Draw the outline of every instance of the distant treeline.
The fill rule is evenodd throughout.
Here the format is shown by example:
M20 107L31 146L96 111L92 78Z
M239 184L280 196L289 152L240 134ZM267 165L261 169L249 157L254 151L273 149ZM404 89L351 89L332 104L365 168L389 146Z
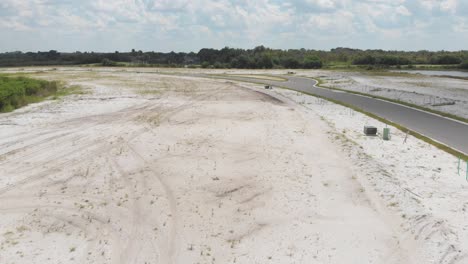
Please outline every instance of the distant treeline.
M75 65L96 64L106 66L126 66L130 65L141 66L182 67L227 68L244 68L255 69L288 68L295 69L302 68L311 69L315 68L339 66L362 65L385 67L393 66L430 64L435 65L457 65L461 68L468 69L468 51L458 51L454 52L442 51L400 51L366 50L343 48L338 48L326 51L299 49L280 50L267 48L262 45L253 49L236 49L226 47L222 49L202 49L197 53L171 52L167 53L155 52L144 52L140 51L104 53L86 52L60 53L54 50L46 52L16 52L0 53L0 66L29 66L52 65Z

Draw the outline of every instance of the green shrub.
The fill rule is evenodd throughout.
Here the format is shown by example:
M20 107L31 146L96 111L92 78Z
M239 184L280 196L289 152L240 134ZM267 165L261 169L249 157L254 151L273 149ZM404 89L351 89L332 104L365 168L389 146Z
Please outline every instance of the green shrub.
M468 69L468 60L463 62L459 65L460 70L461 69Z
M101 63L103 65L101 66L110 67L114 67L119 65L116 62L106 58L104 58Z
M36 80L28 78L22 77L12 77L0 76L0 112L8 112L20 107L27 105L28 103L35 102L39 101L41 97L45 97L53 94L57 92L58 86L57 82L52 82L41 80Z

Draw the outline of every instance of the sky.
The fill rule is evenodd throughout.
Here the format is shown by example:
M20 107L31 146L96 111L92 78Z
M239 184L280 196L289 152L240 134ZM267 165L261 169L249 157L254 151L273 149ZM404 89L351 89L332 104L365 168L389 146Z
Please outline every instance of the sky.
M0 0L0 52L19 51L41 51L56 50L64 52L85 51L105 52L138 50L167 52L172 51L196 52L202 48L253 48L260 45L273 48L288 49L300 48L326 50L338 47L395 50L468 50L468 0L262 0L221 0L217 1L197 0Z

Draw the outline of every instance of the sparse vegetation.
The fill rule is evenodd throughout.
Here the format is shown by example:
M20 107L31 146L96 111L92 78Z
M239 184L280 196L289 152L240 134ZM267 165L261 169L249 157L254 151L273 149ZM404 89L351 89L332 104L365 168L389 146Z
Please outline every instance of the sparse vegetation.
M264 75L256 74L242 74L244 75L238 74L237 74L228 75L228 76L237 77L242 77L258 79L265 80L269 80L283 82L287 81L287 79L277 76ZM216 76L227 76L225 75L213 75Z
M114 61L111 60L107 58L104 58L101 63L103 67L104 66L107 67L111 67L118 66L118 64Z
M318 84L317 85L321 87L330 89L335 90L344 91L349 93L368 96L374 98L383 100L400 104L419 109L425 111L433 113L446 117L461 121L467 123L468 123L468 119L460 116L455 115L450 113L439 111L426 107L404 101L376 95L360 92L343 89L323 85L324 81L320 78L314 78L312 79L317 80ZM399 76L400 73L392 73L394 72L380 74L380 72L379 71L378 75L389 76ZM404 73L402 74L406 74L408 73Z
M468 160L468 155L465 154L450 147L429 138L421 134L411 130L403 126L371 113L349 104L344 103L334 99L326 98L322 96L308 92L300 92L306 94L334 103L350 108L356 111L364 114L370 117L387 124L396 128L401 131L406 133L406 132L410 133L414 137L424 141L454 156L464 160ZM279 87L285 89L295 91L286 87ZM318 86L320 86L320 80L318 80ZM340 137L336 136L336 141ZM256 83L255 81L250 83Z

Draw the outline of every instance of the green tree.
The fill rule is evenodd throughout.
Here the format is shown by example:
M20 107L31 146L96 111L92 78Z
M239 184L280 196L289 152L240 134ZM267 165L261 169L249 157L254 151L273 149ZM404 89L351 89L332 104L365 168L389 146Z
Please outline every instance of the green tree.
M468 60L467 60L463 62L459 65L460 70L461 69L468 69Z
M236 58L232 59L231 63L231 67L234 68L238 68L242 69L251 68L253 64L253 62L251 58L244 54L242 55L241 55Z
M299 60L293 57L285 57L287 58L283 58L280 62L281 65L286 68L295 69L300 68L300 64Z
M266 54L264 54L257 58L256 63L257 68L265 69L269 69L273 68L273 64L272 60L270 56Z
M459 64L462 62L460 58L453 55L440 55L431 59L430 62L432 64L450 65L451 64Z
M322 67L322 63L320 59L317 57L313 56L311 57L307 57L305 58L303 63L303 67L307 69L317 69Z
M353 64L358 65L372 65L376 63L376 58L373 56L369 54L367 55L359 56L353 60Z

